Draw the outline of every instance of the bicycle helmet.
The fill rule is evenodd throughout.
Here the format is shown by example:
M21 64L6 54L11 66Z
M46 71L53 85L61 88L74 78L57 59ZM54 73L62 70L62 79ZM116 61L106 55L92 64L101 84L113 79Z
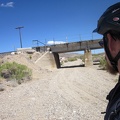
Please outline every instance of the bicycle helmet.
M92 32L96 32L103 35L105 37L102 37L107 39L106 34L107 33L110 31L115 31L119 33L120 31L120 2L119 2L115 4L114 4L111 6L107 8L107 9L102 15L99 19L98 21L97 28ZM118 63L119 58L120 60L120 50L118 53L115 57L114 59L111 54L107 44L108 44L107 42L108 40L103 39L104 44L104 48L108 58L111 64L116 71L118 71L117 65Z
M92 32L96 32L103 35L110 30L114 30L120 32L120 2L117 3L113 5L108 8L107 9L102 15L99 19L98 21L97 28Z

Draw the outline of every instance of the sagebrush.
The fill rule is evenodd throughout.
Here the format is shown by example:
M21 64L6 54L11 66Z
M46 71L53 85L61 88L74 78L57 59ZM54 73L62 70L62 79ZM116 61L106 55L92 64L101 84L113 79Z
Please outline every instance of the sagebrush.
M100 65L99 66L102 70L106 70L106 66L107 62L106 62L105 58L101 58L100 61Z
M15 62L9 63L11 62L9 62L2 64L0 67L0 75L1 77L5 78L9 79L8 78L12 79L16 79L19 83L19 79L20 80L26 77L31 77L32 72L31 69L30 70L27 66L20 64L19 64Z
M74 61L78 60L77 59L76 57L70 57L72 58L68 58L68 60L69 62Z

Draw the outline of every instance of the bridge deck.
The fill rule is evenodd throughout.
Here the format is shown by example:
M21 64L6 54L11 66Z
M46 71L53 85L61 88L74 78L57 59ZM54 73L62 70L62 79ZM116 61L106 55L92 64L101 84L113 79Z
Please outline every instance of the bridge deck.
M61 44L57 44L49 46L41 46L33 48L34 49L38 50L36 51L43 50L44 50L49 47L50 48L52 52L59 53L70 52L79 51L83 51L87 49L93 50L94 49L101 49L101 46L97 43L102 39L98 39L94 40L82 41L77 42L67 43Z

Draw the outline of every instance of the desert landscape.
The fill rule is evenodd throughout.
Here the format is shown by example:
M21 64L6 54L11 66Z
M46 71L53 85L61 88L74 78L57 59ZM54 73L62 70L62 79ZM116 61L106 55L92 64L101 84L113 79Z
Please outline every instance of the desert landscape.
M104 112L107 104L106 97L109 92L115 85L118 79L118 75L114 76L110 74L104 70L100 70L99 65L95 65L88 67L79 66L83 60L79 59L72 62L65 62L60 69L55 69L57 68L51 69L45 69L40 67L40 63L39 65L34 64L34 61L42 55L39 53L34 53L32 56L32 61L27 54L8 55L2 58L0 62L10 61L8 62L15 61L19 63L27 65L28 67L32 69L33 73L32 77L34 78L30 81L28 81L19 85L5 81L0 80L0 87L4 90L0 92L0 120L103 120L104 116L105 115L100 112Z

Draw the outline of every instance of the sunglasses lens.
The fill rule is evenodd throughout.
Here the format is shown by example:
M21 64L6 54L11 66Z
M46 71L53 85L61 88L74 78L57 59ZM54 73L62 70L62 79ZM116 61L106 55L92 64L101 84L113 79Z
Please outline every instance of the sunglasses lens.
M104 44L103 41L99 41L99 44L102 48Z

